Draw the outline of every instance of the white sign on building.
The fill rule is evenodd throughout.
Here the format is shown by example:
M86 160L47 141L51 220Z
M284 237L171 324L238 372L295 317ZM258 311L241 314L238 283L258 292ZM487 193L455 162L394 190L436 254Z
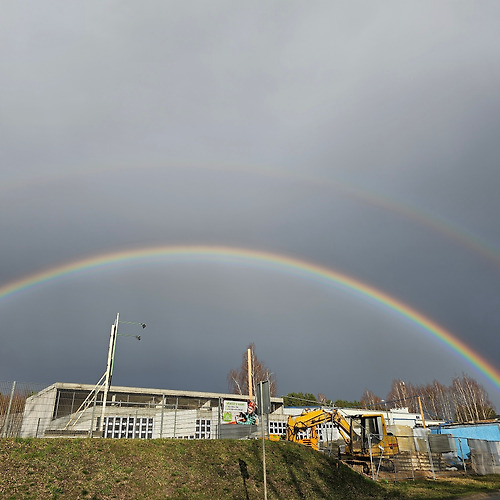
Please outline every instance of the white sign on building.
M223 406L223 410L222 423L227 424L231 423L235 423L237 418L241 413L246 414L248 410L248 405L246 401L238 401L224 400Z

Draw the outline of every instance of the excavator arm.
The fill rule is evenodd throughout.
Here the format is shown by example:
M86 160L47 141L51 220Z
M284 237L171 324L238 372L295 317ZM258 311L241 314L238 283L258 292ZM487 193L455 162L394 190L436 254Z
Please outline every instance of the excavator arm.
M350 443L350 425L341 414L337 410L329 411L320 409L311 411L305 410L300 416L288 418L286 439L295 442L299 442L318 451L318 436L316 427L320 424L329 422L333 422L338 429L342 437L346 443ZM305 432L310 429L310 438L298 438L299 432Z
M387 434L384 418L381 414L371 415L358 415L350 418L351 422L347 421L339 411L335 409L328 411L323 409L311 410L305 410L300 416L288 418L286 440L297 442L318 450L318 440L317 425L328 422L332 422L338 430L346 445L346 454L367 458L371 456L391 455L398 453L397 439L391 435ZM309 431L309 437L299 437L299 433Z

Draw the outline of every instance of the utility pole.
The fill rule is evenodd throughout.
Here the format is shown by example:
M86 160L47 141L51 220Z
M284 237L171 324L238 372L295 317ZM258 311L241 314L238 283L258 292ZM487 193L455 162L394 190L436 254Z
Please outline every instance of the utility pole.
M247 351L248 365L248 386L249 400L253 400L253 389L252 370L252 366L251 351L250 347Z
M426 427L426 425L423 410L422 405L421 398L422 397L418 396L418 402L421 416L423 428L425 429Z

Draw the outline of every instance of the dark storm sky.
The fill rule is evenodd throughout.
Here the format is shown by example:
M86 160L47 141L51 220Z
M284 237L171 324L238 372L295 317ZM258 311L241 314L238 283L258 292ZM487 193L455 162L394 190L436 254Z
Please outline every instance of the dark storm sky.
M500 290L499 171L500 147L500 35L497 23L500 5L494 1L279 2L95 2L75 3L46 1L4 4L0 24L1 91L0 96L0 210L0 286L55 266L110 252L170 245L222 245L283 254L341 272L394 297L440 324L499 369ZM188 262L148 259L119 266L107 266L58 279L0 299L0 380L96 383L105 369L109 328L118 311L124 321L146 321L142 342L119 338L114 383L121 385L225 392L228 369L238 367L247 344L254 341L260 358L276 373L279 395L294 391L321 392L334 399L359 399L367 387L384 398L394 377L417 384L438 380L446 384L465 371L484 385L499 409L500 390L452 350L396 314L345 289L268 267L202 260ZM121 333L136 334L135 326L123 324Z

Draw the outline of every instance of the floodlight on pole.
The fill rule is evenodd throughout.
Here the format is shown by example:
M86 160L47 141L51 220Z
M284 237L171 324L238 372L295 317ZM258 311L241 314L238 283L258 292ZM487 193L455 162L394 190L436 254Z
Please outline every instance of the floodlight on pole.
M141 340L141 336L137 335L120 334L117 334L117 336L120 336L133 337L140 341Z
M124 321L120 321L120 323L127 324L131 324L140 325L143 329L146 328L146 324L141 322L136 322Z

